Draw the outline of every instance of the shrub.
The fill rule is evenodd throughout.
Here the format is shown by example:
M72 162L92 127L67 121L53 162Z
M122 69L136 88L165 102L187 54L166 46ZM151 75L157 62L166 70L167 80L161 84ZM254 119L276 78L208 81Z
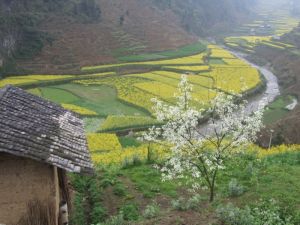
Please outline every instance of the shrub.
M95 225L125 225L129 224L124 220L124 218L123 214L118 214L118 215L110 217L110 219L109 219L104 223L99 223Z
M143 197L146 198L150 198L154 197L154 193L147 191L143 193Z
M199 207L199 203L200 203L202 199L200 195L196 195L192 197L187 201L186 206L187 209L191 209L194 210L198 208Z
M190 210L194 210L198 208L200 203L202 199L200 195L196 195L187 200L183 198L179 198L178 200L173 200L171 203L173 208L177 210L183 211Z
M101 180L100 186L103 188L107 188L107 187L112 185L116 182L115 181L108 178L105 178Z
M142 144L139 141L132 137L119 137L119 141L123 148L130 147L138 147Z
M84 198L83 194L79 193L76 193L73 204L74 204L74 211L73 209L72 215L70 219L71 224L75 225L84 224L86 223L87 218L84 206Z
M185 203L185 199L181 198L180 198L176 200L172 200L171 203L172 207L177 210L183 211L187 210Z
M142 159L137 155L133 155L132 161L132 165L135 166L143 165L142 164Z
M261 202L257 205L259 206L253 208L252 211L252 215L253 215L255 219L254 218L255 225L264 224L288 225L294 225L291 221L291 217L289 215L285 215L284 211L282 210L275 200L271 199L272 200Z
M144 211L143 216L148 219L154 218L158 216L160 212L160 208L158 204L155 202L151 204L146 206L146 207Z
M118 185L117 183L113 189L113 193L118 196L121 197L126 195L126 191L124 186L123 185L119 183Z
M100 203L96 203L93 207L93 208L91 212L91 218L92 222L97 223L95 222L102 221L103 221L106 215L107 215L106 212L105 208L102 207Z
M123 214L125 220L129 221L136 220L139 218L138 206L137 205L133 203L129 203L129 204L124 205L121 209L120 211L122 215Z
M233 206L232 204L228 204L227 206L223 207L219 207L217 210L217 214L220 221L225 225L244 225L249 224L254 225L253 223L254 219L252 215L251 216L251 211L249 207L247 207L243 210Z
M234 197L236 197L242 195L244 192L244 187L238 184L238 183L237 179L232 179L229 183L228 187L229 195L229 196Z
M238 208L233 206L232 204L228 204L227 206L223 207L219 207L217 210L217 214L220 221L225 225L243 225L247 224L256 225L262 225L266 224L271 225L293 225L291 217L289 215L285 215L282 210L277 204L274 200L267 201L261 202L256 206L251 208L247 206L243 209Z

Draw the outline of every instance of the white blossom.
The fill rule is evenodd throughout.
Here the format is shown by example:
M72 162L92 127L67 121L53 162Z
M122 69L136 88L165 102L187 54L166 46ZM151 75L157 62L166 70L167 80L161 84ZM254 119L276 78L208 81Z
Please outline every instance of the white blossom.
M154 105L153 110L157 120L165 124L160 127L153 127L143 135L144 140L151 142L162 143L168 143L171 147L171 156L165 163L161 170L163 180L168 180L178 178L189 174L194 180L193 187L199 187L201 182L205 181L207 187L212 193L215 183L216 175L218 170L224 169L224 162L243 150L243 146L248 144L256 140L256 135L260 130L262 126L263 106L253 113L247 112L246 107L247 101L241 99L241 95L226 94L222 92L218 92L217 96L209 102L209 108L195 108L191 105L191 101L195 102L191 95L192 87L188 82L187 76L183 74L179 87L179 92L175 95L178 102L174 105L169 105L157 99L153 99ZM209 119L204 127L199 126L199 121L203 120L209 114ZM204 104L199 102L199 106Z

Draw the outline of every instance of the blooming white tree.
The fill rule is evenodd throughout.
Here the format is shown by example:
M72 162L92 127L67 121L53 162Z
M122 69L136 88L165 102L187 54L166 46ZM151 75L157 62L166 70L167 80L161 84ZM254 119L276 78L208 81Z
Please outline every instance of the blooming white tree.
M192 86L188 82L187 76L183 74L179 87L179 92L176 96L178 102L174 105L169 105L154 98L154 110L157 120L165 124L161 127L152 127L149 131L144 134L143 138L148 141L163 144L169 144L171 152L170 156L161 169L163 180L168 180L176 178L181 178L185 176L192 177L193 187L196 189L205 186L210 190L210 201L214 200L217 175L218 171L224 168L226 160L230 159L239 152L243 150L243 146L251 142L255 141L257 133L262 126L263 106L254 112L247 112L246 107L247 102L236 96L219 92L213 100L210 100L208 106L201 109L193 106L196 100L192 96ZM199 126L199 122L208 116L209 114L209 120L203 127Z

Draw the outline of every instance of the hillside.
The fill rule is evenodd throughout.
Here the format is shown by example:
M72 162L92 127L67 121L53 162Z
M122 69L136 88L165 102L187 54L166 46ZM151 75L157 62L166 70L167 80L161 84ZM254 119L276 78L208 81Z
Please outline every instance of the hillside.
M296 49L285 50L267 47L263 47L257 48L255 52L251 57L252 60L264 65L268 65L274 72L278 78L281 90L283 96L295 96L298 100L300 96L300 76L299 78L300 70L299 66L300 60L300 38L299 34L300 30L300 26L288 34L283 37L281 41L285 43L292 44ZM299 119L300 115L300 108L299 103L295 109L287 113L281 118L273 124L267 126L263 133L264 134L261 140L264 145L268 145L268 142L271 129L275 131L275 141L279 144L283 142L291 144L292 143L299 143L299 139L300 135L299 130L300 123Z
M161 1L153 0L145 0L141 1L135 0L110 1L98 0L71 0L63 1L59 0L51 1L39 0L29 1L23 0L21 1L5 1L0 3L1 18L0 23L0 58L3 64L2 74L21 73L61 73L76 72L83 66L117 61L118 57L126 55L175 49L181 46L194 43L198 40L198 36L206 36L216 32L223 31L234 24L242 21L252 14L245 6L254 5L254 0L235 1L237 0L217 1L191 1L165 0Z
M1 202L4 214L13 214L22 207L16 200L15 193L32 196L24 204L24 217L18 222L5 222L0 214L0 224L31 225L213 225L300 225L300 147L299 143L300 109L298 102L300 95L300 25L290 0L64 0L0 0L0 79L1 119L0 151L4 156L0 161L12 168L3 174L5 182L0 184L13 197ZM27 193L18 190L28 178L29 187L38 183L40 192L29 188ZM16 157L24 157L40 161L33 164ZM19 181L16 186L7 176ZM20 187L12 191L8 186ZM8 153L16 156L7 157Z

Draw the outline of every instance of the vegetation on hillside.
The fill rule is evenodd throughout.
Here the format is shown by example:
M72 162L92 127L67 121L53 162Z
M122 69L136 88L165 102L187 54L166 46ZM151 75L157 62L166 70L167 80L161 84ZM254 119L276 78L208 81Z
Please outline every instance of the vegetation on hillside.
M216 0L212 0L192 1L188 2L177 0L152 0L157 6L166 9L170 9L176 13L179 17L182 25L187 31L195 33L199 35L207 35L218 30L226 31L233 24L237 22L236 17L242 22L242 18L246 18L251 14L251 10L255 5L257 1L255 0L224 0L220 1Z
M233 160L228 161L225 168L218 173L217 194L214 204L208 204L207 190L201 190L199 196L188 190L193 187L182 179L162 182L161 177L161 172L154 167L165 162L153 156L150 160L146 158L140 158L132 152L132 160L125 158L116 164L104 166L103 162L96 164L96 174L91 177L71 176L72 184L76 191L71 222L72 225L108 224L179 224L183 223L190 224L198 224L201 220L203 225L212 224L235 224L244 225L255 219L259 225L268 222L273 225L284 224L300 224L298 208L300 203L298 193L299 185L299 146L295 146L290 152L290 146L283 146L279 148L266 150L253 146L248 148L244 154L240 154ZM109 143L117 142L114 137ZM269 221L280 221L282 223L273 223ZM115 148L116 155L120 152ZM104 146L101 141L99 146ZM107 149L114 145L108 145ZM259 157L257 153L263 153Z
M184 78L181 83L182 96L178 96L178 106L168 106L164 103L157 101L155 115L166 123L162 128L150 129L141 140L136 140L135 136L142 136L138 133L123 137L119 137L115 134L88 134L88 140L92 158L97 167L95 175L91 177L71 176L72 184L76 191L71 221L71 225L150 224L200 224L209 224L244 225L248 224L295 225L300 222L300 215L297 209L300 203L297 196L297 190L300 185L297 178L299 169L299 146L282 146L265 150L249 143L259 129L262 116L261 112L256 112L253 116L245 114L237 119L233 112L238 106L232 102L233 98L229 94L228 98L219 97L211 104L213 117L211 123L213 136L198 131L198 122L197 111L187 104L192 96L188 93L191 89ZM211 188L203 188L213 183L216 194L211 195ZM220 117L221 128L216 123ZM207 202L215 200L213 204ZM241 145L244 141L247 145Z
M164 50L172 50L187 44L192 44L181 51L181 55L186 55L185 51L198 45L193 45L197 39L195 34L203 36L207 35L214 31L223 31L243 18L248 18L251 13L249 9L255 5L256 0L246 0L238 1L234 0L218 1L192 1L184 2L176 0L165 0L159 1L153 0L135 1L130 4L125 1L107 2L100 0L59 0L49 1L43 0L19 0L0 2L0 59L4 59L4 64L0 71L1 74L24 73L28 70L50 71L55 74L62 70L71 71L78 71L79 66L85 64L87 59L77 55L83 52L79 45L86 41L84 46L91 51L86 51L91 58L87 60L100 63L117 60L124 61L136 61L172 57L173 51L160 52ZM97 42L94 46L90 44L95 37L102 41ZM152 25L155 18L159 21L159 26ZM149 50L155 50L155 54L148 54ZM80 35L73 37L77 33L84 34L85 38ZM73 41L64 42L65 39L72 39ZM140 11L146 16L140 17ZM167 12L171 16L162 16ZM42 50L48 54L39 54ZM156 35L164 32L166 35ZM57 31L64 30L64 34ZM72 25L72 30L67 30ZM125 10L119 10L119 6Z
M299 143L299 133L296 127L298 127L299 107L298 102L299 96L299 86L298 82L300 51L299 18L290 14L290 10L297 10L298 1L280 1L261 1L257 19L250 23L245 24L236 30L235 36L225 38L224 43L230 48L246 53L249 60L259 65L269 67L277 77L282 92L282 96L277 98L275 102L271 104L265 114L265 122L268 126L263 131L259 141L260 144L266 147L269 145L271 135L275 145L285 143Z
M51 43L53 39L50 34L44 31L39 25L50 16L48 14L63 14L79 21L93 21L99 19L101 15L101 10L94 0L69 0L65 1L59 0L50 1L40 0L34 0L30 1L26 0L17 1L13 0L14 1L0 1L0 57L3 61L3 65L0 69L0 74L5 75L11 73L17 73L21 72L17 67L15 60L18 59L29 59L35 56L40 51L41 51L45 43Z
M81 75L41 75L11 76L0 80L0 87L10 84L26 88L32 93L60 104L66 108L80 114L82 116L91 118L85 120L88 125L93 131L110 132L117 132L143 129L158 123L150 116L153 112L151 99L156 98L172 104L176 102L174 95L182 73L188 74L188 80L195 86L192 95L196 99L192 104L196 107L200 106L196 100L200 100L205 103L204 107L208 108L208 102L215 97L217 91L221 91L226 93L245 94L259 90L263 87L263 82L258 71L247 63L233 55L226 50L216 45L208 45L203 52L193 55L175 58L150 61L106 65L87 67L84 68L85 72L95 72L104 70L109 72ZM136 66L137 71L147 69L152 71L136 73L122 75L119 71L128 65L132 65Z

